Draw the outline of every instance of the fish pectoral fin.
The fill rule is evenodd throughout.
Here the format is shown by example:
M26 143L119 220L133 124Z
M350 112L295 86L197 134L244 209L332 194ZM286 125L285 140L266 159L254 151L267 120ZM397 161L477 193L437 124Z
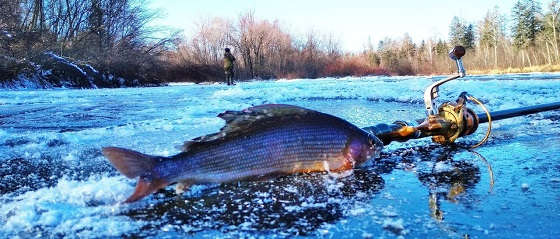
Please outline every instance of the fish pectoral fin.
M349 171L353 169L354 168L354 164L351 160L345 159L343 160L330 161L326 162L326 171L335 173L339 173ZM327 167L328 165L328 169Z
M183 181L179 181L176 186L175 189L176 194L181 194L183 193L190 188L193 184L192 182L185 180Z

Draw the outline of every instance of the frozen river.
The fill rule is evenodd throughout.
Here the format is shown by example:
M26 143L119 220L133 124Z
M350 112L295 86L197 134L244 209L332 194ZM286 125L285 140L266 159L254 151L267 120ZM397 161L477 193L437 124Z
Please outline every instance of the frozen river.
M337 178L324 174L288 176L266 181L197 186L181 195L175 195L172 187L132 204L120 204L133 191L135 182L120 175L101 154L101 146L118 146L156 155L172 155L179 152L176 146L189 139L217 131L225 123L215 115L226 110L239 110L250 106L268 103L293 104L335 115L361 127L401 120L411 121L425 117L422 98L424 88L441 77L368 77L360 78L247 82L231 87L224 85L187 85L152 88L0 91L0 238L19 236L23 238L79 237L83 238L132 237L253 237L394 238L463 238L466 233L472 238L560 238L560 110L495 122L492 138L474 153L433 144L430 139L391 144L384 149L381 157L356 170L349 177ZM441 86L439 101L454 100L463 90L481 99L492 111L560 101L560 74L524 74L500 76L472 76ZM482 138L486 127L484 123L475 135L457 141L471 144ZM491 186L488 166L480 157L486 158L493 169L495 183Z

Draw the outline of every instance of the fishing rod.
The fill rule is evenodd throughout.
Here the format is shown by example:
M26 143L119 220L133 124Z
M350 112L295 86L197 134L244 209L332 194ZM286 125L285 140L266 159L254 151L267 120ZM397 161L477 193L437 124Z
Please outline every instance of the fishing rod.
M438 96L439 87L445 83L466 76L466 72L462 62L462 58L466 52L464 47L460 46L456 46L449 53L449 57L455 61L458 70L458 74L436 82L427 87L424 93L424 101L427 117L413 122L397 121L391 124L379 124L363 128L366 131L376 136L386 145L394 141L404 142L409 140L427 137L431 136L434 142L446 145L454 142L457 138L472 134L478 129L479 124L484 123L488 123L488 129L484 138L478 143L470 147L473 148L478 147L487 141L491 132L491 125L492 121L500 120L515 117L547 111L560 109L560 102L557 102L526 107L490 112L481 101L466 92L462 92L455 102L445 102L438 107L435 100ZM472 101L478 104L485 112L478 114L466 105L468 101Z

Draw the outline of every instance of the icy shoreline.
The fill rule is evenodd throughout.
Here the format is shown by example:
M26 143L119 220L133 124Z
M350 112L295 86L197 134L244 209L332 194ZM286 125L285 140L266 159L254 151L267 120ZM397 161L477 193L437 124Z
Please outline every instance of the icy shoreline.
M0 55L0 64L2 72L14 74L12 71L17 72L16 76L3 75L0 79L0 89L17 90L26 90L68 88L86 89L109 88L136 87L145 87L162 86L166 84L143 83L137 79L126 79L109 74L103 73L86 63L82 65L71 60L57 55L52 52L45 52L32 61L28 60L17 60L13 58Z

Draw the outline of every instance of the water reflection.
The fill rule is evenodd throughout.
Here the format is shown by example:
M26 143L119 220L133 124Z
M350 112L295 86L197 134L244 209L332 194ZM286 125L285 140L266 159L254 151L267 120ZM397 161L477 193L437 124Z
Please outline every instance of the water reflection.
M450 155L444 155L435 161L432 165L430 172L418 172L418 179L427 187L429 195L428 199L431 216L436 220L441 222L444 218L444 213L441 209L440 204L441 199L456 203L458 202L457 197L466 193L466 190L474 187L480 180L480 169L470 162L460 161L454 161L452 157L448 158Z
M488 170L489 184L489 193L493 190L494 178L491 166L485 158L480 154L472 150L468 150L472 156L465 158L458 157L458 154L466 150L453 147L446 147L428 146L430 147L419 148L413 153L403 157L404 164L403 168L416 174L419 180L427 189L428 195L427 199L430 215L438 224L441 230L446 232L449 236L469 238L469 234L459 234L457 229L451 224L445 223L445 213L441 206L443 200L454 203L469 203L464 198L468 197L469 193L481 180L481 173L480 169L477 165L483 164L487 166Z

